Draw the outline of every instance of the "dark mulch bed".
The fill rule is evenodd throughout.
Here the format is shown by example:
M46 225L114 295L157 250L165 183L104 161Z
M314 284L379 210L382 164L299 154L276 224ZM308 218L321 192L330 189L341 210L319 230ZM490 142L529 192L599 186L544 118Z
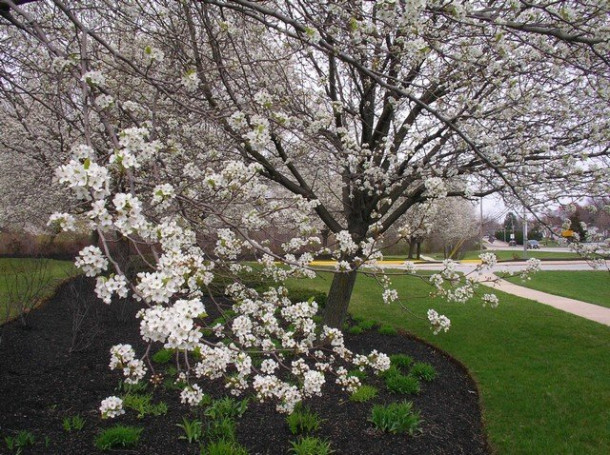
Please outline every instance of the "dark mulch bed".
M36 445L25 449L24 454L101 454L93 445L93 439L100 430L114 425L116 421L100 420L98 409L101 399L117 393L116 388L121 375L108 369L110 346L119 343L131 343L139 354L143 352L134 318L135 304L104 305L93 296L91 282L79 279L62 286L55 297L42 308L29 315L30 329L23 329L16 322L4 325L0 354L0 453L9 453L3 438L27 429L36 436ZM432 383L423 383L420 395L407 397L422 414L422 432L414 436L379 434L368 421L372 404L402 401L405 397L390 394L380 385L380 395L371 403L351 403L345 394L331 386L325 398L312 400L306 404L326 421L316 436L329 440L336 454L489 454L482 424L477 388L465 369L438 350L407 336L386 336L370 331L358 336L346 336L350 348L357 352L367 352L374 348L387 353L406 353L416 360L432 363L439 375ZM179 403L178 392L159 387L154 390L154 401L165 401L170 411L162 417L147 416L139 420L132 410L117 420L122 423L144 427L141 441L134 450L113 450L113 453L159 455L200 453L198 446L179 439L183 432L175 425L181 422L184 409ZM286 454L294 437L290 434L283 415L276 413L273 405L252 403L238 424L238 439L252 454ZM62 419L80 414L86 418L84 430L77 432L66 432L62 427ZM210 385L209 392L222 393L218 385ZM76 316L86 311L86 316L80 325Z

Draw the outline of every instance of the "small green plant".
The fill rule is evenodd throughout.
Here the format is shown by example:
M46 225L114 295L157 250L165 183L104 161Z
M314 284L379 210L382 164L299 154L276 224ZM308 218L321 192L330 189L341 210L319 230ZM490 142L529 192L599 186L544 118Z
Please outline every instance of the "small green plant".
M140 394L128 394L123 397L123 404L124 408L131 409L138 413L137 417L142 418L148 415L152 415L157 416L166 414L168 410L167 404L163 402L156 404L151 404L152 395L148 394L144 395Z
M413 403L404 401L400 403L392 403L386 406L382 405L377 405L372 408L370 420L376 428L382 431L394 434L401 433L406 433L413 435L418 429L421 423L419 412L413 411Z
M201 455L249 455L246 449L234 441L219 440L219 441L210 442L209 444L201 449Z
M235 441L236 437L235 433L236 427L235 420L229 417L223 417L221 418L213 419L209 421L207 426L206 437L211 441L217 441L221 440L230 441Z
M356 402L366 402L371 400L378 395L378 389L370 385L365 384L360 386L357 390L350 395L350 400Z
M203 428L201 420L190 420L183 416L183 424L176 424L176 426L180 428L184 431L184 435L179 436L179 439L187 440L188 443L192 443L200 441L203 435Z
M392 336L397 335L397 330L391 326L385 325L383 326L382 326L378 329L378 333L382 334L383 335Z
M17 453L15 454L21 454L23 451L23 449L34 444L35 443L35 439L34 435L30 432L25 430L21 430L15 437L7 436L4 439L8 449Z
M362 328L365 331L373 329L377 324L376 321L370 320L362 320L364 321L358 323L358 326Z
M151 356L151 360L156 363L159 364L166 364L175 356L174 351L164 348L162 349L161 349Z
M392 376L398 375L402 374L398 368L394 365L391 365L388 369L384 371L379 374L381 377L386 379Z
M301 437L296 441L292 441L289 453L296 455L327 455L333 453L329 442L313 437Z
M103 431L97 435L94 441L94 446L100 450L108 450L121 447L125 448L128 447L133 447L138 444L143 428L130 426L116 425Z
M230 397L225 397L220 399L219 399L212 402L205 411L205 415L213 419L217 419L227 417L241 417L247 409L248 405L248 400L246 399L238 401Z
M322 421L317 414L307 409L301 410L302 409L297 409L286 418L287 423L292 434L296 435L299 434L311 434L319 429Z
M385 381L386 383L386 387L392 392L400 394L416 394L420 392L420 385L419 381L416 377L409 375L405 375L399 374L387 377Z
M62 424L63 429L67 432L77 431L81 431L85 424L85 420L81 415L76 415L71 417L67 417L63 419Z
M348 333L354 335L359 335L363 333L363 328L357 325L350 327L347 331Z
M413 358L407 355L403 354L395 354L390 356L391 364L399 369L405 370L409 368L413 363Z
M418 378L427 382L433 381L436 377L437 373L434 367L428 363L422 362L418 362L413 365L410 374Z

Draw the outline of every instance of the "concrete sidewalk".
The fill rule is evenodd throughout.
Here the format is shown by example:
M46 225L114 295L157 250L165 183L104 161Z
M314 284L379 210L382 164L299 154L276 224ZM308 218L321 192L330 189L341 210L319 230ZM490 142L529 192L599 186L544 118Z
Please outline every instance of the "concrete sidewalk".
M501 291L538 302L555 308L605 325L610 326L610 308L550 294L520 286L499 278L497 276L487 274L480 277L480 282L485 285Z

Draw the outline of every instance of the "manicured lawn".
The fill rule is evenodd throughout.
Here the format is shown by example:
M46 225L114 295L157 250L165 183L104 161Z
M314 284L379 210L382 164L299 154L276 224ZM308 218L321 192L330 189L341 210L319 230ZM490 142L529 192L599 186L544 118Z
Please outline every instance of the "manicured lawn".
M563 259L578 259L579 257L576 253L568 252L550 252L544 251L528 250L527 254L527 258L547 259L554 259L558 260ZM499 261L523 260L523 251L522 247L517 247L512 250L485 250L482 252L491 252L495 254ZM462 259L467 260L478 260L481 250L467 251ZM407 260L406 255L390 255L384 256L384 260ZM424 254L424 256L433 258L436 260L442 261L444 258L441 253L436 253L432 254Z
M497 309L483 308L478 300L465 305L449 304L428 298L429 287L417 279L407 277L393 278L394 285L412 313L406 311L397 304L387 305L382 304L380 289L371 278L359 277L350 307L352 314L410 331L450 353L465 364L479 384L483 402L484 418L492 444L499 454L610 454L608 427L610 419L610 328L524 299L497 292L501 302ZM428 308L433 308L451 318L453 328L446 334L433 335L423 317ZM309 281L291 282L290 286L322 291L329 287L330 275Z
M12 318L19 314L17 308L7 308L7 304L14 302L16 297L35 296L37 301L52 295L57 284L67 278L76 274L77 270L71 261L29 259L0 258L0 323L4 322L7 317Z
M511 277L509 280L519 285L556 295L576 299L610 308L610 273L607 271L542 271L533 275L529 281L523 281L516 277Z

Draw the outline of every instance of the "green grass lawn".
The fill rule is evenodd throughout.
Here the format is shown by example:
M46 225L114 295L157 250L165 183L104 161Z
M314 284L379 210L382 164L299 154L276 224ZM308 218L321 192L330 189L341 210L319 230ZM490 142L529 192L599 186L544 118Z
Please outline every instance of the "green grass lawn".
M19 312L14 303L16 296L34 296L38 301L52 295L57 285L63 280L76 274L77 270L71 261L23 258L0 258L0 324L11 318L18 316ZM36 291L28 294L28 289Z
M607 271L541 271L531 276L531 280L525 282L517 277L512 277L508 279L515 284L538 290L552 294L575 299L603 306L610 308L610 273Z
M497 309L483 308L478 300L465 305L449 304L427 297L430 288L419 280L407 277L393 278L394 285L414 315L395 305L383 305L380 289L372 279L360 276L349 308L352 314L409 331L445 350L464 363L480 386L485 424L492 444L499 454L610 454L608 426L610 419L610 328L531 301L498 292L501 302ZM446 334L433 335L423 317L428 308L433 308L451 318L453 328ZM290 286L325 292L331 282L329 275L312 281L291 282Z

